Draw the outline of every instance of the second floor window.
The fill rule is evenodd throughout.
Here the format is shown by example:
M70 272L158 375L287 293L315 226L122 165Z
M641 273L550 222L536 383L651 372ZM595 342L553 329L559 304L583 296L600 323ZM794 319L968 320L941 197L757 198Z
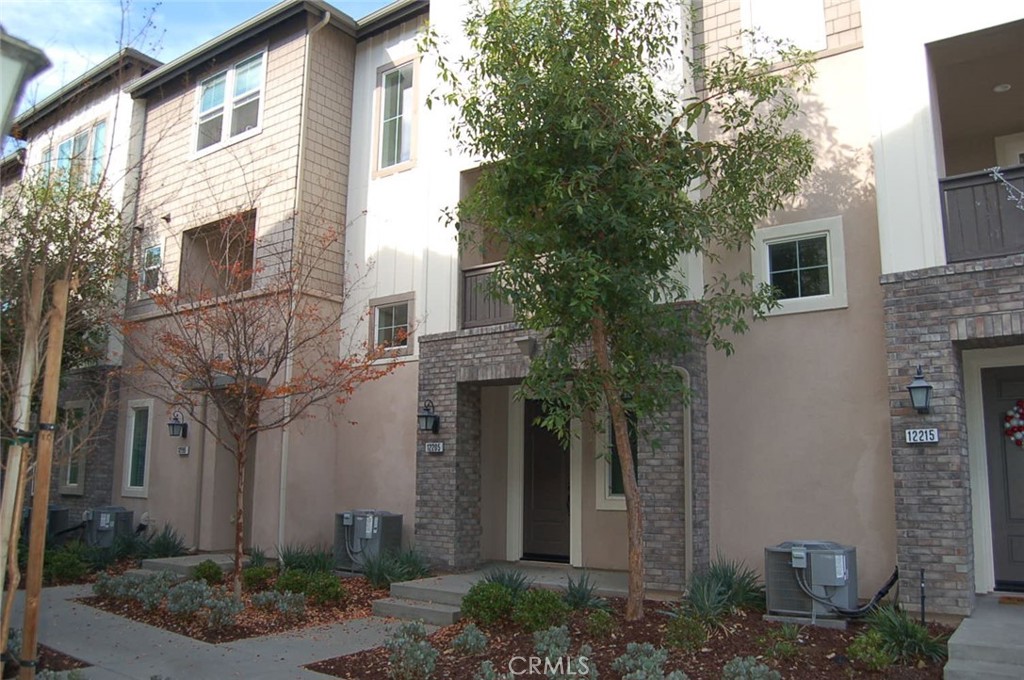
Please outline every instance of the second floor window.
M263 85L263 65L264 55L261 53L235 64L232 68L205 79L200 83L198 120L197 151L220 144L258 128L260 121L260 104Z
M140 288L143 292L157 289L160 284L162 260L160 246L153 246L143 250L142 261L142 269L140 277Z
M380 147L379 168L382 170L411 160L413 100L413 63L408 63L393 69L385 71L381 74L381 96Z
M59 171L63 177L79 182L97 184L104 176L106 156L106 121L100 121L87 128L80 130L73 135L59 142L56 147L56 166L54 166L54 151L51 147L44 151L42 161L44 172Z

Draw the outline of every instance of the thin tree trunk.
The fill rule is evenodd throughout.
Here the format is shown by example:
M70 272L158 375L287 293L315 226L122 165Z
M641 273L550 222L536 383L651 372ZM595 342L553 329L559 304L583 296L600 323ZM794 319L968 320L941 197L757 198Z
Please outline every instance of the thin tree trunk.
M592 339L595 357L604 377L602 379L604 393L610 412L623 480L626 504L628 547L628 594L626 608L626 621L637 621L644 618L645 575L643 532L644 517L642 500L637 483L628 431L628 420L619 389L612 380L612 368L607 345L608 339L605 324L599 313L592 320Z
M241 580L241 568L244 546L244 508L245 474L248 452L248 439L236 440L237 451L236 456L237 469L236 476L236 501L235 524L234 561L233 590L236 598L241 600L242 591Z
M21 530L21 522L16 520L11 531L7 556L7 571L9 580L7 584L6 602L12 603L20 583L21 576L18 561L18 546ZM14 506L14 517L20 519L24 503L24 494L27 487L29 465L25 464L20 467L16 499ZM9 634L11 621L13 617L13 607L7 606L3 610L0 620L0 648L6 649L6 643ZM30 450L26 448L25 453L26 460L31 459ZM0 658L0 675L3 674L4 664Z

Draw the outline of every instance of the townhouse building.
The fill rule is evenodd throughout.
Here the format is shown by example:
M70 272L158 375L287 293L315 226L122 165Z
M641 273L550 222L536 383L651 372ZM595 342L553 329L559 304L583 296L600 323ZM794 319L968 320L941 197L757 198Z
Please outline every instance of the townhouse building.
M717 553L760 567L765 547L793 539L827 539L857 547L859 593L872 594L898 564L906 599L923 571L933 611L969 615L977 593L1024 587L1020 448L1004 434L1004 415L1024 393L1024 211L1006 198L1013 192L986 169L999 165L1011 186L1024 187L1024 82L1020 82L1024 16L1013 3L977 1L970 16L924 3L871 0L699 0L692 4L694 59L712 59L724 49L751 49L741 31L756 28L815 52L817 77L802 98L802 129L814 144L817 162L805 188L757 229L751 246L713 262L683 257L693 292L718 272L747 272L782 289L781 307L735 342L732 357L701 349L672 360L687 375L692 393L663 414L660 448L638 437L638 479L647 499L646 545L649 587L674 591ZM368 341L393 344L395 372L360 389L339 421L304 421L259 436L247 475L246 525L249 545L332 542L335 512L371 507L403 514L403 539L443 568L464 569L489 561L544 560L597 569L626 569L626 530L621 475L608 459L604 413L574 424L572 442L565 448L533 423L540 404L515 398L537 339L521 331L509 306L482 295L479 283L501 265L501 247L461 249L442 216L471 187L479 163L461 153L450 137L451 110L423 103L438 83L431 61L418 55L417 37L428 21L460 51L461 3L401 0L357 22L320 0L287 0L145 76L127 88L138 116L142 165L135 211L139 272L127 314L138 321L160 314L145 293L158 285L180 285L205 255L198 236L227 216L245 214L256 263L288 256L307 234L333 226L345 236L320 277L325 295L345 290L350 305L345 323ZM126 386L121 394L111 498L157 524L171 524L201 551L227 549L233 536L234 462L212 437L192 428L185 455L163 426L171 410L161 399ZM928 413L912 408L906 388L919 369L933 389ZM440 420L439 429L418 430L415 415L429 407ZM926 431L929 441L908 443L909 431Z

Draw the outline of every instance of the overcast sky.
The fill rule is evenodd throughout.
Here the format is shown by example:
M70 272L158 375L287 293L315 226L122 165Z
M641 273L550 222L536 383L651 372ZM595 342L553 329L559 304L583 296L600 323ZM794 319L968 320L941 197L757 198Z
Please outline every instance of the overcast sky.
M27 86L19 111L44 98L114 53L123 45L133 47L166 63L276 4L278 0L164 0L160 3L137 0L0 0L0 22L8 33L43 50L54 65ZM388 4L391 0L338 0L328 3L354 18L359 19Z

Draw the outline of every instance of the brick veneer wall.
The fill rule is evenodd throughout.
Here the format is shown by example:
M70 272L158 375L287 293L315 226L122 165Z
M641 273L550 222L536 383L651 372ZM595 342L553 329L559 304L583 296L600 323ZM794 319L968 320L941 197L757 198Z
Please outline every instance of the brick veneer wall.
M514 341L526 334L514 323L420 337L419 400L429 399L443 419L440 434L419 433L417 447L416 516L416 546L433 562L453 569L470 568L480 564L481 523L480 518L480 386L487 384L511 384L521 381L528 371L528 362ZM680 399L667 414L671 427L659 433L657 451L646 442L639 450L639 477L646 501L645 552L649 587L677 591L685 581L685 519L684 515L683 422L684 405ZM706 357L702 344L694 344L698 349L675 362L689 372L691 384L690 416L692 456L694 564L699 567L709 563L709 535L707 374ZM427 455L424 450L425 441L441 441L445 446L443 455Z
M98 367L71 372L64 377L65 384L60 393L60 405L75 401L86 401L97 405L103 401L102 392L107 389L108 398L93 440L84 452L84 474L82 478L82 494L60 494L59 480L64 468L61 464L63 452L55 450L50 490L50 503L70 508L70 521L72 525L81 521L82 511L99 506L110 506L113 496L118 414L117 399L120 389L119 379L111 373L117 369L109 367Z
M961 355L963 349L1024 344L1024 253L1012 256L950 265L883 276L881 280L885 298L885 321L892 432L892 448L897 524L897 557L903 579L901 591L908 602L917 599L919 570L924 568L929 608L942 613L965 615L973 610L975 596L973 538L968 449ZM930 414L919 414L910 407L906 387L920 363L927 379L934 387ZM941 435L937 446L912 446L904 443L905 428L936 427Z

